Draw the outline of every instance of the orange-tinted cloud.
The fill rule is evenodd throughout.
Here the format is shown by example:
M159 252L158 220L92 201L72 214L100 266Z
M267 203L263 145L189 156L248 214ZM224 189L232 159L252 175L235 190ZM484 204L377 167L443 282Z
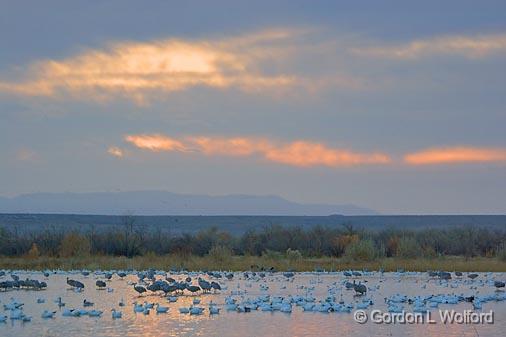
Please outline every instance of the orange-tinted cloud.
M332 148L320 143L304 141L300 140L288 143L281 143L262 138L238 137L234 138L214 137L187 137L176 139L162 135L129 135L124 139L139 148L154 151L196 152L211 156L215 155L239 157L258 156L268 161L294 166L303 167L322 166L333 167L372 164L387 164L391 161L388 155L381 153L359 153L343 149Z
M264 70L265 63L285 57L288 52L283 46L283 41L291 38L295 32L288 30L273 30L221 40L189 40L173 39L148 42L132 42L116 43L103 50L90 50L68 59L40 61L29 66L24 80L0 81L0 91L32 96L44 96L57 97L62 95L80 98L101 100L119 95L142 103L148 96L158 93L169 93L199 86L218 88L235 88L246 91L275 90L296 84L297 79L293 74L277 73Z
M269 160L295 166L332 166L356 165L369 164L386 164L390 162L389 156L381 153L370 153L366 154L358 153L343 149L336 149L327 147L323 144L304 141L296 141L283 146L270 148L265 153L265 157Z
M353 48L352 51L357 54L368 56L401 59L416 59L424 56L449 54L460 55L471 58L481 58L499 52L506 53L506 34L490 34L492 35L470 36L445 36L419 40L415 40L405 44L386 46L357 48Z
M28 148L21 148L16 151L16 152L15 156L16 160L26 162L33 162L38 160L39 159L38 154L34 151Z
M125 140L130 143L141 149L149 150L154 152L167 151L176 151L185 152L189 149L180 141L172 138L156 134L151 135L129 135L125 137Z
M115 157L116 157L120 158L124 156L123 150L120 149L120 148L113 146L112 146L108 148L107 152L111 155Z
M243 156L248 156L267 151L272 145L267 140L241 137L230 138L210 137L191 137L187 140L194 145L198 150L204 154L209 155Z
M424 165L449 164L487 162L499 162L506 161L506 149L494 148L459 147L453 147L449 148L434 148L408 154L404 157L405 162L411 165Z

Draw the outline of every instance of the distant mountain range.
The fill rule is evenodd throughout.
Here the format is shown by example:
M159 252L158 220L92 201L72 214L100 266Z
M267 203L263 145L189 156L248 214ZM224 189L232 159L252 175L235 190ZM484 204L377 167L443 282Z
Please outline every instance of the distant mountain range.
M194 195L180 194L162 191L132 191L128 192L69 193L41 193L25 194L10 198L0 197L0 213L39 213L82 214L117 215L130 213L137 215L254 215L323 216L335 214L344 215L377 215L377 211L353 205L303 204L289 201L277 196L228 195L222 196Z

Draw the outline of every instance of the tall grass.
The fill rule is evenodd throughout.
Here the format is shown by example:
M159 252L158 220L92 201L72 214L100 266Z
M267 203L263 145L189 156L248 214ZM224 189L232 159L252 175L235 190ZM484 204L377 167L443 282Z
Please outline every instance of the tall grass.
M499 246L498 247L496 251L496 256L500 261L505 262L506 262L506 243L505 245L504 243Z
M132 258L107 256L71 257L67 258L42 256L34 258L18 257L0 257L0 269L16 269L33 270L56 269L70 270L74 269L107 270L120 270L131 269L140 270L152 268L168 270L173 268L191 270L223 270L238 271L268 269L272 267L278 271L292 270L299 271L310 271L319 270L334 271L354 269L360 269L394 271L401 269L412 271L443 270L452 271L479 271L506 272L506 262L498 259L481 257L468 258L451 256L428 259L424 258L407 259L403 258L379 258L374 260L362 261L353 260L346 258L323 257L319 258L307 258L303 257L297 260L290 260L284 257L275 259L265 256L233 256L225 263L210 256L197 256L193 255L185 256L174 254L160 256L149 254L145 256L137 256Z

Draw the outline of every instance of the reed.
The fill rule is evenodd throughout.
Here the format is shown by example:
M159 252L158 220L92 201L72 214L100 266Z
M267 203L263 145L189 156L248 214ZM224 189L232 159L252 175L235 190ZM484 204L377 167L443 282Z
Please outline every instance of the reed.
M75 269L108 270L134 269L139 270L151 268L166 270L174 268L182 268L193 271L200 270L223 270L238 271L268 269L272 267L279 271L292 270L296 271L333 270L376 270L395 271L402 269L409 271L419 271L436 270L457 271L506 272L506 261L494 258L480 257L467 258L458 256L450 256L434 258L400 258L396 257L380 258L372 261L352 260L348 258L323 257L319 258L306 258L302 257L295 259L277 256L231 256L225 259L218 259L214 256L179 255L175 254L161 255L148 254L143 256L137 256L130 258L119 256L107 256L93 255L78 257L50 257L46 256L32 257L0 257L0 269L14 269L33 270L56 269L70 270Z

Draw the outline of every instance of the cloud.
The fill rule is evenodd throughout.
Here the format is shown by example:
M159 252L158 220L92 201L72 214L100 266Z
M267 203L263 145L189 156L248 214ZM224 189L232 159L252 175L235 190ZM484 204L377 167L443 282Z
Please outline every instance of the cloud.
M438 36L432 38L415 40L404 44L371 46L366 44L365 39L340 35L330 37L320 31L305 29L284 28L266 30L224 38L201 39L197 40L172 38L149 41L114 42L101 49L90 49L64 59L41 60L19 68L21 73L0 79L0 92L26 96L102 101L120 98L125 98L140 104L175 93L198 87L213 88L217 90L234 89L249 93L260 93L268 95L286 94L288 90L300 89L307 94L329 89L352 90L361 90L373 87L384 87L383 80L374 76L379 65L369 65L370 69L356 58L357 54L375 58L400 59L415 59L432 55L460 55L471 58L479 58L506 51L506 34Z
M369 153L365 154L353 152L349 150L329 148L322 144L318 143L302 141L297 141L280 147L273 147L266 151L265 157L269 160L290 165L301 166L315 166L319 165L331 167L349 165L378 164L388 164L391 160L386 154L380 153Z
M180 141L172 138L157 134L150 135L130 135L125 137L125 140L130 143L141 149L149 150L155 152L166 151L170 151L187 152L188 150L184 144Z
M123 150L117 147L113 146L112 146L107 149L108 154L109 154L115 157L116 157L120 158L124 156L124 154Z
M348 149L330 147L322 143L304 140L297 140L290 142L282 142L260 137L225 137L187 136L175 138L160 134L125 135L125 141L140 149L155 152L173 152L211 156L246 157L257 157L266 161L298 167L313 167L317 166L332 167L338 167L368 165L381 165L396 164L391 156L382 152L358 152ZM500 148L456 147L432 148L404 155L403 162L413 166L426 165L451 164L489 162L506 162L506 149Z
M440 36L427 39L421 39L398 45L391 45L372 47L350 48L353 53L366 56L397 59L416 59L427 56L438 55L459 55L470 58L482 58L497 53L506 53L506 34L492 34L490 35L464 36L465 35L445 36Z
M433 148L413 153L407 154L404 158L405 162L411 165L425 165L448 164L470 163L489 162L502 162L506 161L506 149L498 148L459 147L452 147L448 148Z
M263 138L237 137L233 138L217 137L185 137L177 139L158 134L152 135L129 135L125 137L126 141L141 149L157 152L164 151L200 153L209 156L220 156L241 157L258 156L268 161L294 166L303 167L323 166L332 167L378 164L388 164L391 160L388 155L381 153L359 153L344 149L332 148L320 143L301 140L288 143L282 143Z
M39 159L38 154L34 151L28 148L21 148L16 151L15 156L16 160L23 162L34 162L38 160Z
M102 50L90 50L66 59L39 61L29 66L24 80L0 81L0 91L30 96L66 97L104 100L116 96L126 97L142 104L150 95L171 93L199 86L210 87L219 89L234 88L244 91L272 91L281 88L296 85L298 80L294 74L266 70L270 64L281 61L291 52L286 44L300 31L286 30L264 31L227 39L201 40L170 39L147 42L132 42L114 43Z

